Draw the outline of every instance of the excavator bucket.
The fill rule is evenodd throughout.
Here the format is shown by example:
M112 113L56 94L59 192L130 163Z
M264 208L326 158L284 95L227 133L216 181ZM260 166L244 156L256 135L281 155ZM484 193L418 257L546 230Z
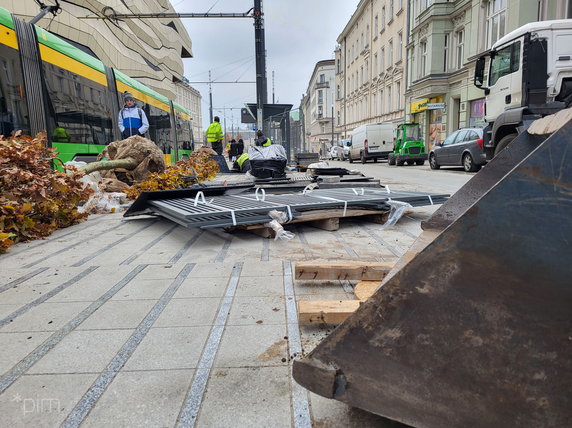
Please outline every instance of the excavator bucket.
M293 376L298 383L316 393L412 426L435 427L568 427L572 424L572 121L547 138L524 133L442 206L424 226L441 232L386 282L351 316L304 358L293 363Z

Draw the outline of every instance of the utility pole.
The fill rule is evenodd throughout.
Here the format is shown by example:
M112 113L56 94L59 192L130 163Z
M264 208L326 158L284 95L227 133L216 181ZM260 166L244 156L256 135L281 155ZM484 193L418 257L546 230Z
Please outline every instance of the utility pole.
M214 122L213 121L213 110L212 91L212 85L211 72L209 69L209 105L210 123Z
M256 73L257 89L257 125L258 129L263 129L263 107L266 102L267 104L267 88L266 65L265 57L266 53L265 46L265 42L264 23L262 9L262 0L254 0L254 7L253 14L254 18L255 36Z
M331 118L332 124L331 129L332 137L332 148L334 145L334 106L332 103L331 114Z
M272 104L275 104L275 87L274 83L275 81L274 79L275 73L273 69L272 74Z

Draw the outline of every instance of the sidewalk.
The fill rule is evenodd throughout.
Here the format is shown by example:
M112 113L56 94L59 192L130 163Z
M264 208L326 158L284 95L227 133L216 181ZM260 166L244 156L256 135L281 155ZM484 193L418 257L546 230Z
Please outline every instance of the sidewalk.
M310 351L330 330L318 326L298 328L295 299L354 299L349 284L339 281L319 285L291 279L296 260L396 260L421 232L419 225L436 207L418 208L392 228L381 232L378 224L346 220L338 231L330 232L299 225L291 229L296 235L292 241L272 241L247 232L206 231L186 229L166 220L144 217L125 220L118 214L91 216L87 222L57 232L47 240L16 245L9 254L0 256L0 426L19 427L43 426L154 427L188 426L205 427L359 427L400 426L368 413L313 394L297 385L291 376L292 359Z

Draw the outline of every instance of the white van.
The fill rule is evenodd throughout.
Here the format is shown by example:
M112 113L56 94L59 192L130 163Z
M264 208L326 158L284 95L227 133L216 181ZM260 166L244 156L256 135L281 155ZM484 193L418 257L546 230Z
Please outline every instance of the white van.
M338 159L341 160L345 160L349 158L349 152L351 144L351 139L343 139L338 142L339 147L340 146L341 150L338 151Z
M349 152L349 162L351 163L355 160L360 160L363 164L369 159L373 159L375 163L379 159L387 159L389 153L393 151L394 139L395 131L393 123L387 122L382 123L368 124L357 127L352 133L351 144Z

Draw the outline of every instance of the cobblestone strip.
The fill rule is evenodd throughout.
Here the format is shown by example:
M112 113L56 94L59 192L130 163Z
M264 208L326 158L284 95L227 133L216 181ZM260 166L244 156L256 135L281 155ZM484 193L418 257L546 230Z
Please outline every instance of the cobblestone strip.
M190 428L194 426L202 403L209 375L215 359L225 327L238 284L243 264L242 262L238 262L234 266L225 295L223 299L219 310L215 322L205 346L194 377L192 384L184 402L177 424L177 428Z
M288 337L289 355L301 356L302 348L298 320L296 304L296 300L293 283L292 266L290 261L283 261L284 279L284 291L286 307ZM291 389L291 399L293 412L294 428L312 428L307 391L301 386L290 375Z
M97 402L108 386L113 380L144 338L173 296L194 268L195 264L186 264L178 275L127 341L71 412L61 426L61 428L70 428L79 426Z
M20 316L64 290L70 286L74 284L98 268L98 266L92 266L82 272L71 279L58 286L35 300L23 306L3 319L0 319L0 327L1 327L11 322L15 319Z
M24 373L40 359L44 356L67 336L71 331L75 330L78 326L118 292L142 271L148 265L138 265L129 273L96 301L84 310L62 328L51 336L44 342L3 376L0 379L0 395Z
M190 239L186 242L184 246L170 259L168 263L170 264L174 264L178 262L182 257L197 240L201 237L204 232L205 231L201 229Z

